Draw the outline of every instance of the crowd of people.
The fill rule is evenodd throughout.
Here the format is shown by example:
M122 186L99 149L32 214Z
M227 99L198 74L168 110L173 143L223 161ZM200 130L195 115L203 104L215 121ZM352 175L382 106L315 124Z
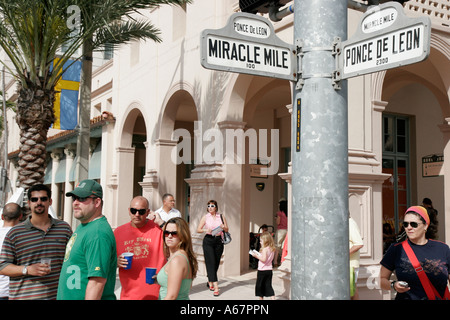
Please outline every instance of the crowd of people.
M0 231L0 300L54 299L61 300L116 300L115 291L117 267L121 286L120 300L187 300L198 269L198 263L193 248L189 225L175 208L174 195L166 194L162 197L163 206L154 212L150 210L148 200L142 196L133 197L128 208L129 221L113 230L103 214L103 188L94 180L87 179L80 182L73 191L65 194L72 199L73 215L80 223L74 232L69 224L50 215L49 208L52 203L51 190L43 184L32 186L27 191L29 214L23 222L22 207L15 203L9 203L4 206L2 216L4 224ZM398 239L387 250L381 262L380 280L381 288L387 290L394 289L397 293L396 299L450 299L447 283L449 278L450 252L448 245L435 240L437 220L437 211L432 207L431 200L425 198L422 206L411 206L405 213L403 220L404 238ZM204 234L202 245L207 275L207 287L215 297L220 295L217 275L224 248L223 234L230 230L226 218L220 211L217 201L209 200L195 232ZM287 207L285 198L279 201L280 208L275 217L277 224L277 238L267 232L262 232L259 240L261 250L249 253L259 262L254 296L275 299L275 294L272 285L273 267L286 244L287 232ZM351 279L351 297L358 299L356 286L359 264L359 252L363 245L356 222L349 216L349 228ZM395 272L395 281L390 279Z
M117 267L121 285L120 300L182 300L189 299L189 293L198 269L198 264L193 248L189 225L181 216L180 212L174 208L175 202L173 195L167 193L162 197L163 205L153 213L149 208L149 201L140 195L132 199L128 211L130 221L113 230L103 214L103 188L94 180L87 179L80 182L73 191L67 192L66 196L72 198L73 215L80 223L74 232L68 223L52 217L48 212L52 202L51 191L46 185L40 184L31 187L27 192L30 215L22 222L22 209L17 203L9 203L4 206L2 214L4 224L0 231L0 300L26 300L30 299L55 300L114 300ZM222 233L228 231L226 219L218 210L218 204L214 199L207 203L207 212L197 230L200 233L206 233L203 247L208 275L208 288L214 291L214 297L219 295L217 272L223 250Z

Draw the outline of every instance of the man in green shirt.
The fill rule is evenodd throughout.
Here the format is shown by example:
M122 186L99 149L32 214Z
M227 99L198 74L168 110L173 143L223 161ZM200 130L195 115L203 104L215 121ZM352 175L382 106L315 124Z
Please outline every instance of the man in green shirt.
M66 193L66 196L71 196L73 200L73 214L81 223L72 236L67 245L64 261L61 272L58 289L57 300L112 300L116 299L114 292L117 262L116 245L113 232L102 211L103 202L102 198L103 194L101 185L95 181L87 179L82 181L73 191Z

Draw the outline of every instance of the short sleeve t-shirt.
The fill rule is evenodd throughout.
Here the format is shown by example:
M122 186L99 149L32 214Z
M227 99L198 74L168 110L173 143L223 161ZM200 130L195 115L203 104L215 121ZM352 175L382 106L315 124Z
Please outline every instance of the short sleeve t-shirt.
M443 296L448 281L450 261L450 248L444 243L429 239L425 245L417 245L407 240L426 274L428 278L441 296ZM418 276L403 248L401 243L394 243L388 250L380 263L390 271L395 271L398 280L408 282L410 290L405 293L397 293L396 300L408 299L415 300L428 299Z
M145 226L139 228L133 227L130 222L117 228L114 233L116 239L117 251L118 256L125 252L130 252L134 254L133 257L131 269L127 269L119 268L119 273L120 281L122 286L120 300L154 300L158 299L160 287L157 283L149 285L145 282L146 278L145 271L146 267L157 268L158 273L166 261L163 250L163 245L162 230L152 221L148 220Z
M44 276L35 276L28 274L24 276L11 277L9 284L9 300L56 300L61 267L63 262L66 246L72 234L71 228L66 222L53 218L49 215L51 225L49 229L45 231L35 227L31 222L32 218L31 215L23 222L18 224L11 228L5 237L1 250L0 259L0 270L6 267L10 264L14 264L20 266L26 266L40 262L41 258L51 258L51 273Z
M67 245L64 261L61 271L59 282L57 300L84 300L87 285L90 277L99 277L107 279L101 299L104 300L115 300L116 298L114 293L117 263L116 244L113 232L106 218L102 217L88 223L80 225L72 236Z

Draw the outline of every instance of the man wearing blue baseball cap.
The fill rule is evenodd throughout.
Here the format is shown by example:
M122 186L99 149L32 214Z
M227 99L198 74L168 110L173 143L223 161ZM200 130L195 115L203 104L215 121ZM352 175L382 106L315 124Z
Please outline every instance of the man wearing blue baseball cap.
M103 193L101 185L94 180L87 179L80 182L74 190L65 194L72 198L74 215L81 223L68 242L59 282L57 300L112 300L116 299L114 292L117 262L116 244L113 232L106 218L102 213L103 201Z

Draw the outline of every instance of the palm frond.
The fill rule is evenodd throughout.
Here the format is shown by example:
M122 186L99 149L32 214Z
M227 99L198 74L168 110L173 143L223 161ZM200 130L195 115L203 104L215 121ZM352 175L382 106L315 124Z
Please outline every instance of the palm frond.
M95 36L93 47L97 50L102 48L107 43L113 46L113 48L117 48L120 44L129 43L136 40L145 40L150 39L156 42L161 42L160 31L148 21L117 21L98 30Z

